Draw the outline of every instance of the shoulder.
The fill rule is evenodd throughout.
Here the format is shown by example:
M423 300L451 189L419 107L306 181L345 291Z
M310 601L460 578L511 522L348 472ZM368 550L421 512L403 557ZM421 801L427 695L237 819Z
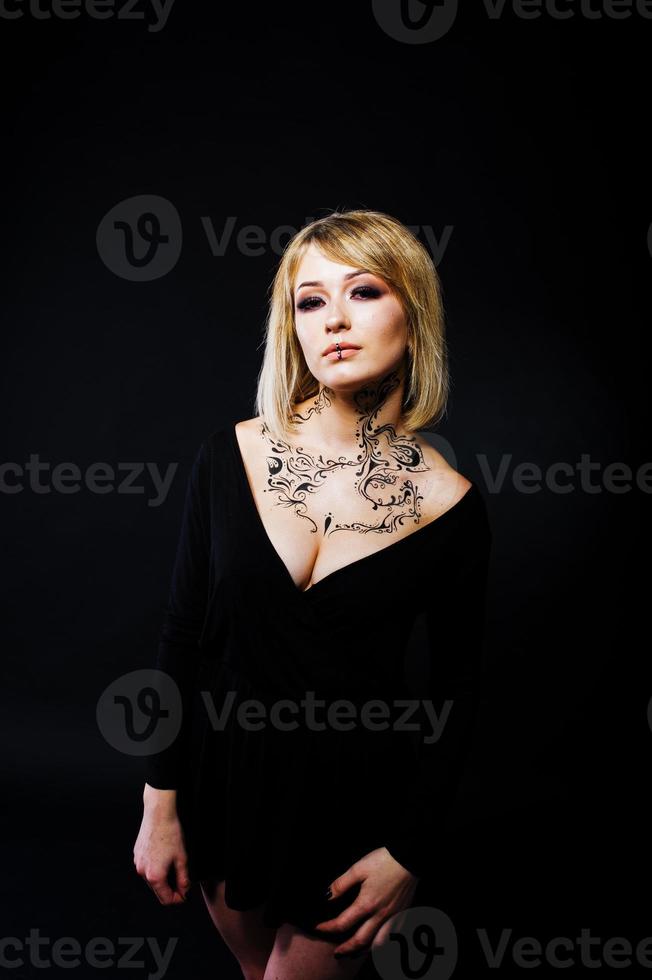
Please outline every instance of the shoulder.
M235 431L240 439L249 440L260 433L264 424L263 416L258 416L232 423Z
M433 517L437 516L460 502L467 493L472 491L475 485L465 476L448 463L441 453L424 440L419 438L419 443L430 477L430 491L428 495L427 506Z
M434 520L450 510L454 526L467 532L479 546L487 547L491 540L491 530L486 503L478 485L457 470L431 445L422 438L419 441L425 462L431 471L430 491L427 495L427 500L423 502L423 509L427 512L428 520Z
M263 420L259 417L243 420L231 419L209 432L202 441L202 450L209 455L218 454L226 448L236 435L241 444L251 440L259 431Z
M241 453L244 458L250 458L250 454L255 454L256 447L260 447L264 424L264 419L260 416L238 421L232 423L233 431Z

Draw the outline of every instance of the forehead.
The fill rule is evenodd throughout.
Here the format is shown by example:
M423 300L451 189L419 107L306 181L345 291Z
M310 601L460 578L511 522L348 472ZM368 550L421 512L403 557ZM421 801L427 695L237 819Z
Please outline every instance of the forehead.
M343 276L360 268L359 266L340 263L332 260L323 253L312 241L297 266L296 279L297 284L305 279L325 281L339 281Z

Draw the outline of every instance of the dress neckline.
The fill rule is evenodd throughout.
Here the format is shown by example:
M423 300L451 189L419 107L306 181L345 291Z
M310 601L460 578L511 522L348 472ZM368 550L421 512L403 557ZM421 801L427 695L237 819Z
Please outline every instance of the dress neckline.
M376 558L381 554L399 547L418 535L423 534L430 528L444 519L458 509L465 501L468 503L478 491L477 486L473 481L468 481L472 484L458 501L438 516L410 533L385 546L335 569L306 589L302 589L298 587L272 541L262 520L250 484L235 430L236 423L230 423L229 430L230 437L246 496L258 527L273 557L296 595L305 596L334 578L364 563Z

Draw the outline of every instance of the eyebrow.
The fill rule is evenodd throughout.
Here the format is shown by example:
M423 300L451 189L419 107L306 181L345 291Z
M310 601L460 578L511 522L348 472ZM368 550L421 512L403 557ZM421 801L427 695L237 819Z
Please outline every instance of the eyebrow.
M345 275L343 280L346 281L363 274L373 274L367 270L361 269ZM295 288L297 293L299 289L305 286L313 286L320 287L324 284L320 281L305 281Z

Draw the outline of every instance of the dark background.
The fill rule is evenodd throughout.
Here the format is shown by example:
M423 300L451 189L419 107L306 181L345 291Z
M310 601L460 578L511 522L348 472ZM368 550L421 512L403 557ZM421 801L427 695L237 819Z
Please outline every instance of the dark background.
M252 417L269 285L279 257L268 243L273 232L348 206L379 209L411 225L454 229L438 266L444 285L453 385L448 414L434 440L446 439L460 471L479 484L488 505L494 538L489 594L487 649L493 679L491 707L467 782L465 815L468 850L455 879L433 899L456 923L462 975L485 972L474 930L513 928L513 936L624 936L634 944L652 933L649 915L649 637L644 628L648 573L643 489L614 494L603 487L605 467L618 461L635 469L651 459L647 435L649 314L644 311L650 268L649 56L652 20L581 16L522 20L509 6L492 20L482 4L464 3L446 36L425 45L398 42L380 26L369 3L226 6L176 1L162 30L150 32L151 10L140 3L145 20L36 18L0 19L3 96L3 461L24 466L32 453L52 467L142 461L177 466L170 491L158 507L146 472L134 480L141 493L48 492L3 487L3 732L5 801L3 935L26 938L32 928L49 937L180 937L167 976L238 977L240 971L212 927L197 888L186 908L163 908L134 870L132 852L142 813L142 762L111 748L97 727L96 704L107 685L132 669L152 666L190 464L204 436L230 419ZM171 270L148 281L131 281L108 266L95 239L103 216L122 201L138 195L159 195L177 208L183 230L182 249ZM521 492L513 478L519 463L579 465L584 453L596 464L593 494L570 476L571 493ZM209 216L219 236L230 216L237 221L224 255L212 255L201 218ZM263 228L262 254L251 257L234 240L247 224ZM37 974L28 961L13 976ZM491 484L503 461L504 482Z

